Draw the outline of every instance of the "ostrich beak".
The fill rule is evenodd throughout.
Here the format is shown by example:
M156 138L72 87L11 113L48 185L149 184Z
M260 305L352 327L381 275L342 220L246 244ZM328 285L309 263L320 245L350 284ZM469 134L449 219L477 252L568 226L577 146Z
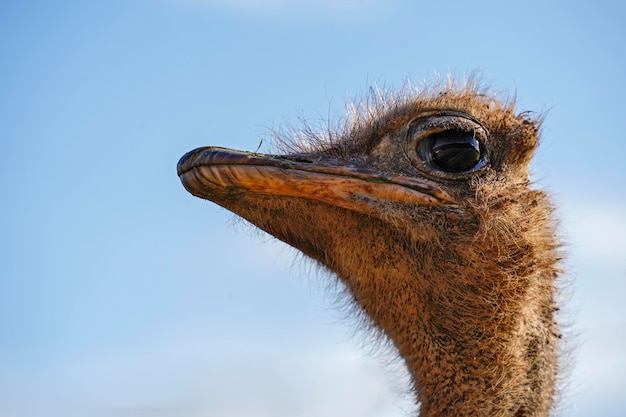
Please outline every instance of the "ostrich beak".
M375 206L382 202L427 205L440 205L454 202L450 195L433 183L424 179L401 176L386 176L369 169L364 168L311 154L299 154L279 156L246 152L217 147L202 147L186 153L179 161L177 167L178 174L184 186L192 195L212 201L216 189L234 194L241 192L265 195L287 196L313 200L367 214L371 213Z

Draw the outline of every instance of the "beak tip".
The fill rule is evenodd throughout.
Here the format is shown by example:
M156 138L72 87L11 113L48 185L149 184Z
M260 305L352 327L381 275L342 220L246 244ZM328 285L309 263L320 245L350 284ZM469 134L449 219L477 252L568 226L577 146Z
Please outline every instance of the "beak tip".
M194 157L201 148L197 148L188 152L187 152L181 157L177 163L177 174L179 177L192 168Z

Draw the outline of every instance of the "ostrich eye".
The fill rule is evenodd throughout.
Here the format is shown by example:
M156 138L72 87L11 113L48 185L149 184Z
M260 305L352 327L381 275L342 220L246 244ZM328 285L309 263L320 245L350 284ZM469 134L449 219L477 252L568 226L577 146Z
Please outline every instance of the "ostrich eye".
M459 179L466 178L466 174L470 174L479 171L488 164L488 154L485 144L489 136L485 128L480 124L466 115L456 112L447 112L449 113L432 116L424 116L413 121L409 131L409 136L414 142L415 150L423 168L432 174L449 179Z
M480 162L481 154L480 143L471 132L459 131L453 130L451 131L445 131L434 134L427 138L431 164L440 169L447 172L456 173L467 171L472 169Z

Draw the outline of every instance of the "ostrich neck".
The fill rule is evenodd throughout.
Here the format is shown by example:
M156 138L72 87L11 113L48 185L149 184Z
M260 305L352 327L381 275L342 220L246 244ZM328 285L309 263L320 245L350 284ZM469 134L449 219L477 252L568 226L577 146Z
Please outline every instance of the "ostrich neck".
M407 256L390 255L382 265L349 263L347 268L336 268L358 303L372 320L394 343L410 371L422 417L465 416L545 416L549 414L553 398L556 369L555 347L558 336L554 319L553 283L554 271L529 268L524 276L517 267L514 274L496 261L485 266L492 271L502 271L487 276L483 270L468 269L464 263L449 262L438 268L431 266L439 261L419 252L411 254L417 262L406 264ZM454 259L453 254L444 254L443 258ZM521 265L534 263L521 261Z
M467 316L481 314L476 311L469 312L462 307L463 300L455 300L459 307L445 303L433 313L426 323L422 321L408 334L391 329L396 334L395 341L414 379L416 393L421 404L421 417L442 416L547 416L551 407L554 390L556 333L551 309L546 307L546 300L533 298L537 295L528 293L523 302L510 305L495 302L482 313L492 317L493 325L477 324ZM436 317L440 313L447 317ZM498 323L506 316L505 322Z

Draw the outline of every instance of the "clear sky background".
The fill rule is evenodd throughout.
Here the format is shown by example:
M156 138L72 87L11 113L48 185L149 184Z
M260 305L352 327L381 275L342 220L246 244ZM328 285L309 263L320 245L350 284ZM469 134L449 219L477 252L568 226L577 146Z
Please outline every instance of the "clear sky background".
M403 416L411 405L402 395L402 372L361 348L361 336L352 336L351 323L340 318L313 267L295 259L295 251L232 221L230 213L186 193L176 175L176 161L189 149L210 144L254 151L270 127L303 115L313 118L342 112L344 101L364 93L371 84L398 86L406 80L431 80L449 72L461 76L477 68L494 88L517 93L520 110L548 110L542 146L532 168L537 185L554 193L568 246L567 279L572 282L567 312L575 357L559 416L621 417L626 409L626 189L624 124L626 84L626 2L531 1L526 2L358 0L239 0L233 1L187 0L33 1L2 1L0 14L0 415L8 417L242 416Z

